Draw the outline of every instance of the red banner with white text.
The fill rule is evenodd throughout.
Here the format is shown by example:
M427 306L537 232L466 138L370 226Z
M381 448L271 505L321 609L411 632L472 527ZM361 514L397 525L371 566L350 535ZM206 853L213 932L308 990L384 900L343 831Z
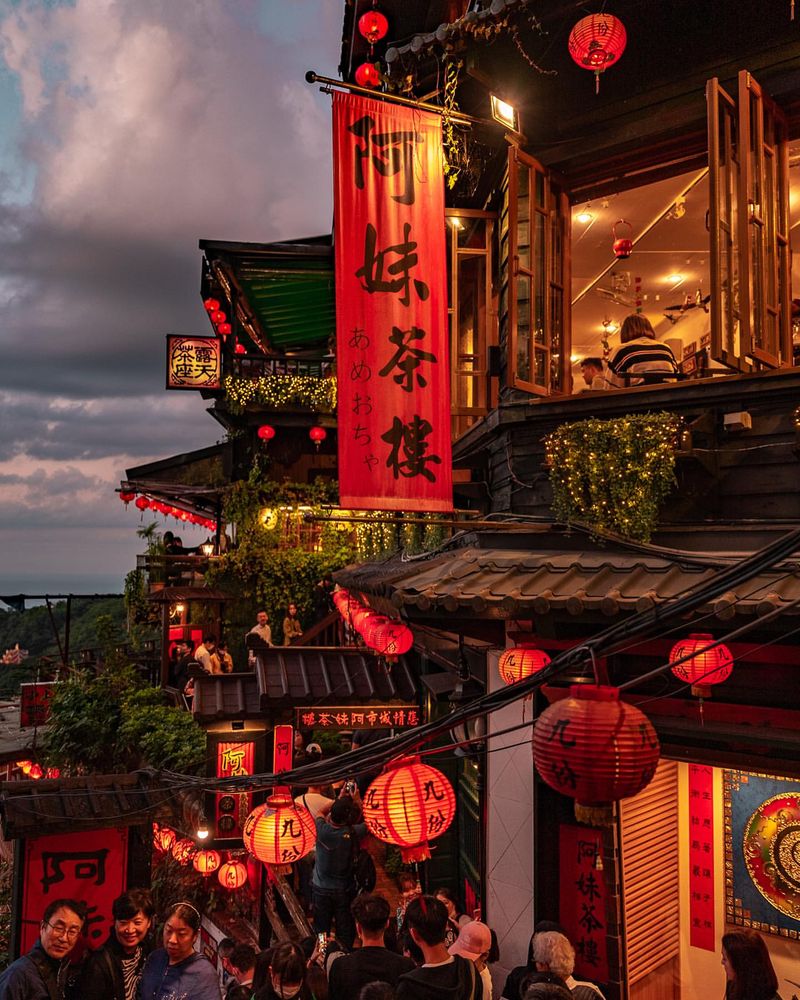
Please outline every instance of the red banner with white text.
M359 509L445 511L452 510L449 358L441 122L438 116L349 94L334 93L333 106L338 407L337 413L340 507Z

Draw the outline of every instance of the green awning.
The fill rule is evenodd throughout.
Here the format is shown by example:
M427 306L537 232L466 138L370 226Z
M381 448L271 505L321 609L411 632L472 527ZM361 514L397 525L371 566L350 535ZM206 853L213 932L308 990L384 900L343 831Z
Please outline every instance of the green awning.
M299 270L295 260L291 269L283 271L270 267L240 269L239 277L250 308L256 315L272 347L279 351L319 349L324 352L331 336L335 333L335 303L333 270L326 268Z

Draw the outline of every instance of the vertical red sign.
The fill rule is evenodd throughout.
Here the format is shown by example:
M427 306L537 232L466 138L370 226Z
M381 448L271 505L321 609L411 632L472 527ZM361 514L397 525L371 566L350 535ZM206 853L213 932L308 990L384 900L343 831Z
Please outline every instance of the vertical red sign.
M215 822L217 837L227 839L241 837L244 823L252 808L252 794L245 792L216 793L216 811ZM255 760L255 743L251 740L234 742L221 742L217 744L217 756L216 777L248 776L254 774Z
M689 849L690 941L691 946L711 951L716 951L715 932L713 783L713 768L709 766L689 764Z
M561 825L560 832L559 922L574 945L576 953L575 975L604 983L608 978L608 965L606 941L606 887L602 868L598 868L598 860L601 856L601 832L588 827Z
M441 121L436 115L347 94L333 94L336 303L337 325L338 428L340 507L391 510L443 511L452 509L448 318Z
M23 896L21 920L21 953L27 952L39 936L42 914L49 903L55 899L70 898L87 903L88 909L86 933L89 947L96 948L105 942L112 925L111 904L124 891L126 884L128 829L122 828L64 833L26 840L24 849Z

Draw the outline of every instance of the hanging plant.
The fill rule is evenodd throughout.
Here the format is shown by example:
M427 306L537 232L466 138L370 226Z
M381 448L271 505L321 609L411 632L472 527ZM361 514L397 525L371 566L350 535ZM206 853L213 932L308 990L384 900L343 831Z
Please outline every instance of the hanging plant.
M460 138L456 133L455 127L452 117L453 112L457 111L456 96L460 71L463 66L463 60L454 61L448 57L445 62L444 83L444 98L442 116L442 137L445 161L444 171L448 188L452 190L456 183L461 170L462 150L462 144Z
M546 459L549 466L555 516L566 521L581 521L599 530L611 531L635 540L648 541L657 525L659 506L675 482L675 452L680 424L679 418L669 413L626 415L614 420L593 419L562 425L545 438Z
M223 380L223 388L232 413L242 413L249 404L259 404L276 409L298 406L305 406L320 412L330 413L336 410L336 377L319 378L314 376L296 375L265 375L257 378L238 378L227 375Z

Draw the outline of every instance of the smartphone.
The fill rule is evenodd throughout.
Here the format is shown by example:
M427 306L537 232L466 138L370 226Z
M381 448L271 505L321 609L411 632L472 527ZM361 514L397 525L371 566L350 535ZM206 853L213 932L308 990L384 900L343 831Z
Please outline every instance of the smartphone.
M322 932L318 934L317 956L322 962L325 959L327 950L327 939L326 934Z
M356 793L357 785L355 781L350 780L345 783L345 789L346 793L352 796Z

